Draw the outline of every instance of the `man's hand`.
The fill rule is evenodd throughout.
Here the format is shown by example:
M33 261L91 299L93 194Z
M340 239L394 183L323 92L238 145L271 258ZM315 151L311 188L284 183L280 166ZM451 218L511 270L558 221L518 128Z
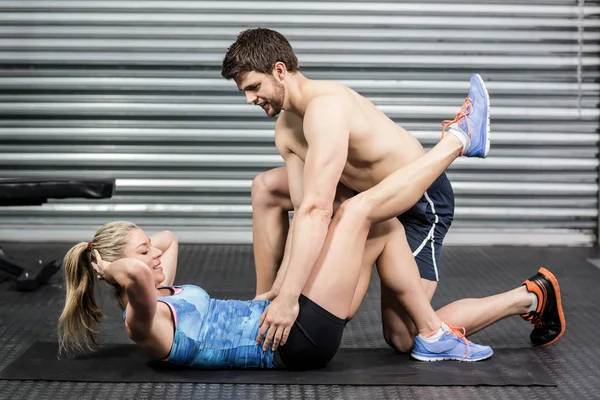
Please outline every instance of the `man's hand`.
M289 336L290 331L299 313L299 307L298 298L291 296L281 295L276 297L270 305L266 308L261 317L259 324L260 329L257 338L257 345L263 343L263 350L267 351L271 342L273 351L277 350L278 346L285 344Z
M257 301L268 300L270 301L275 299L278 295L278 292L277 292L272 289L271 290L262 294L256 296L253 300L253 301Z

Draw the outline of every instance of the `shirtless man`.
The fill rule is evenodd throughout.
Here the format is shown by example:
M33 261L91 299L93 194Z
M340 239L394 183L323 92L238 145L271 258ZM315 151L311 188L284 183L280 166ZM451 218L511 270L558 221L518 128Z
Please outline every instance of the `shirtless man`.
M418 263L424 286L418 280L394 281L399 287L386 286L388 293L382 292L382 308L389 309L395 324L408 333L408 321L413 320L418 335L414 347L419 347L421 359L432 360L442 359L434 342L444 334L460 336L456 331L448 328L431 308L429 301L437 285L440 245L453 215L453 197L450 184L443 172L456 156L485 157L489 149L489 111L487 93L480 77L474 75L469 98L455 119L444 123L444 139L426 155L418 140L388 118L366 99L340 83L309 80L299 72L297 59L290 45L282 35L269 29L252 29L242 33L228 51L223 62L222 75L227 79L234 79L239 89L245 93L248 102L260 105L271 118L286 110L277 120L275 136L276 145L286 164L290 197L295 211L286 245L285 256L275 282L266 297L274 299L263 315L258 341L266 334L264 346L285 344L290 334L290 328L298 316L298 299L313 266L321 254L332 211L332 206L339 181L359 194L352 199L352 210L364 213L365 222L372 224L400 215L410 241L421 234L417 255L424 254L424 262ZM542 307L549 301L556 301L557 295L540 299L526 286L513 290L514 305L522 314L533 313L542 314ZM440 177L429 187L410 186L411 176L428 174ZM415 267L415 260L409 250L397 267L409 276ZM359 233L349 230L345 233L348 243L359 242L352 239ZM366 290L368 276L358 283ZM554 277L544 277L548 285L553 286ZM312 285L327 284L316 280Z

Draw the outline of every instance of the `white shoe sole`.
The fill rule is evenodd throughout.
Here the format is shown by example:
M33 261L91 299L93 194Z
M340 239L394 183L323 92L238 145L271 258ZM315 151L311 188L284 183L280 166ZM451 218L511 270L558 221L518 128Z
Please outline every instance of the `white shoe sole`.
M491 137L490 130L490 103L489 94L486 86L482 78L479 74L474 74L480 82L484 90L487 102L487 110L486 133L486 142L484 154L482 158L486 158L489 152L491 146L490 137Z
M444 357L443 356L437 357L427 357L421 356L411 353L412 357L420 361L429 362L444 361L448 360L452 361L473 362L481 361L490 358L493 354L493 353L489 355L474 359L468 359L461 357L448 356Z

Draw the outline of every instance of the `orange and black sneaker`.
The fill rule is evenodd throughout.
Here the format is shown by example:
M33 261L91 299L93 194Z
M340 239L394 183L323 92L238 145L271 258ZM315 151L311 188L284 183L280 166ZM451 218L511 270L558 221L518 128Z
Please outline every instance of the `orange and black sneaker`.
M538 304L536 310L525 314L521 314L521 317L533 323L535 327L531 333L530 338L533 344L541 346L549 345L555 342L564 334L566 327L558 282L554 275L545 268L540 268L537 274L523 282L528 290L536 295L538 300Z

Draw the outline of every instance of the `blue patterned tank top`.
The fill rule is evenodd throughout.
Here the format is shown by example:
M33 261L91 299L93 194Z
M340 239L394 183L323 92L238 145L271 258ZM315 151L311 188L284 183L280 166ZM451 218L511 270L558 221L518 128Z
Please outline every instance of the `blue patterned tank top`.
M173 343L170 353L163 361L198 368L276 368L273 360L274 354L273 350L264 351L256 342L260 317L270 301L256 301L222 300L211 299L206 291L196 285L170 286L174 293L170 296L160 296L157 300L166 304L170 307L174 319L175 331Z

